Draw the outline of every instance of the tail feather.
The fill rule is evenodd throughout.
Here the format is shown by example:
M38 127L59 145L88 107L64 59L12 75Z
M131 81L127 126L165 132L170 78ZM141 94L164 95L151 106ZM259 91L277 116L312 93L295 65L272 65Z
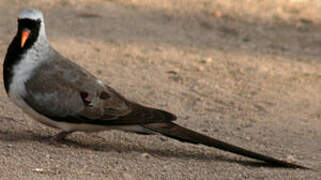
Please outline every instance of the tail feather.
M219 140L210 137L196 132L180 126L172 122L168 122L164 123L155 123L142 125L148 129L157 132L166 136L183 142L187 142L195 144L202 144L207 146L216 148L233 153L259 160L278 166L293 168L310 169L306 167L292 163L284 161L268 156L235 146Z

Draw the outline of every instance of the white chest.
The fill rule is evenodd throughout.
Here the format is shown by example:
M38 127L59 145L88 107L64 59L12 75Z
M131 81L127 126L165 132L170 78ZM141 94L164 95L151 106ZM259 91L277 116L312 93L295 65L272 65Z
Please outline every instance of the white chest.
M26 53L21 61L13 67L13 75L8 94L11 100L21 108L25 104L21 96L25 95L26 91L25 87L25 83L31 76L35 69L41 62L41 58L37 55L37 51L31 49L26 52Z

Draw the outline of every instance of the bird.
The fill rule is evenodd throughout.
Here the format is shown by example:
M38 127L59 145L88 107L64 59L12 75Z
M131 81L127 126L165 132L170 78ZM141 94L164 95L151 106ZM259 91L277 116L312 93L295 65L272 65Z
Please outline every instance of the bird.
M280 167L309 169L307 167L242 148L205 135L184 127L174 122L178 118L173 114L163 110L145 106L127 99L115 90L104 83L88 71L79 65L64 57L51 46L46 35L44 17L43 13L37 9L29 8L23 10L18 16L18 26L17 33L8 47L3 66L3 80L5 89L10 100L20 108L28 115L35 120L48 126L62 130L50 139L57 141L63 140L66 136L76 131L93 132L113 129L145 135L163 135L185 143L200 144L265 162L274 166Z

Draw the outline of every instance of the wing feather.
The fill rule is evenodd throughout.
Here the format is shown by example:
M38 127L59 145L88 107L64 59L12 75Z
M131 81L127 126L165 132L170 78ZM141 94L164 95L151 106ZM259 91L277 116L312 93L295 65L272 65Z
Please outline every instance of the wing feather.
M79 66L69 61L61 59L41 64L41 68L37 69L29 80L25 82L26 92L23 96L24 101L39 113L53 120L74 123L84 123L100 125L129 125L162 122L168 122L177 119L173 114L160 110L142 106L127 100L113 89L98 82L96 78L88 72Z

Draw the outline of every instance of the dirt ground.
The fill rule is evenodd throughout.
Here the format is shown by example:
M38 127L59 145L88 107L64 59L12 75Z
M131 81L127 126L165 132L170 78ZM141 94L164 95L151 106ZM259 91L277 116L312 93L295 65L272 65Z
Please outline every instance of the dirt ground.
M3 61L7 48L17 29L16 16L23 8L30 7L40 8L45 14L47 33L52 46L65 56L86 68L95 75L130 99L146 105L167 110L178 115L177 123L192 129L228 142L282 159L294 159L297 163L321 170L321 2L317 0L245 0L239 1L191 0L187 1L121 0L56 0L20 1L0 0L0 59ZM76 132L61 144L51 145L42 141L44 137L53 135L59 131L44 126L32 120L10 102L2 86L0 93L0 179L174 179L321 179L321 174L317 172L270 167L264 163L199 145L192 145L159 136L145 136L113 131L88 134Z

